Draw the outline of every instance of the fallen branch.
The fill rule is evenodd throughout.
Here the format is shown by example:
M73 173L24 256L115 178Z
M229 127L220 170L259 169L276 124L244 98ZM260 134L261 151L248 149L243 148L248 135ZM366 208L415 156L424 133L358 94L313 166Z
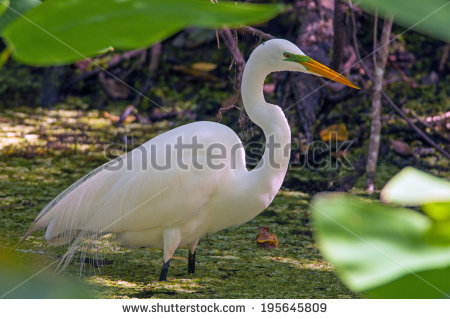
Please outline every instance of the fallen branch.
M384 90L382 90L382 94L385 99L392 108L413 128L416 133L448 159L450 159L450 154L441 147L436 143L425 133L421 129L415 125L411 119L407 117L405 113L394 103ZM352 35L354 48L358 59L358 62L364 70L371 81L375 83L375 80L369 69L362 59L358 48L358 44L356 34L356 23L353 11L353 6L351 0L349 0L349 6L351 18L353 29Z
M126 52L121 54L116 54L110 59L106 62L106 66L103 68L98 66L94 69L83 73L68 84L63 88L66 89L81 81L83 81L101 72L109 69L121 63L122 61L130 59L137 56L141 56L146 53L144 49L135 50ZM89 58L84 60L77 63L83 70L85 63L87 68L94 61Z
M127 106L123 113L121 115L118 122L117 121L117 126L120 127L124 121L125 121L128 116L132 115L133 112L134 114L135 108L133 105L128 105L130 106Z
M441 126L445 129L449 129L447 122L450 122L450 111L447 112L441 115L431 116L426 118L425 120L427 123L428 121L427 125L431 125L429 123L436 125L437 124Z
M112 116L108 113L109 114L104 116L114 121L116 117L118 118L116 125L119 127L124 123L127 122L127 118L134 115L141 124L143 122L142 115L140 115L137 109L132 105L128 105L120 117L115 116ZM146 118L146 122L157 122L165 119L177 117L179 113L175 111L165 112L160 112L156 110ZM141 120L138 119L141 118Z

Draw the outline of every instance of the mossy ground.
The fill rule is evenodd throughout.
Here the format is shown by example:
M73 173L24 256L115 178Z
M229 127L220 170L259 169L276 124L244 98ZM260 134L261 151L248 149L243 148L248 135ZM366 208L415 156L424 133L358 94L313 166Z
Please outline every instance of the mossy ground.
M76 257L64 273L76 278L82 267L81 280L88 284L91 295L106 298L350 298L359 297L344 286L337 277L333 269L321 256L314 242L308 211L309 194L284 189L264 212L246 224L224 230L201 239L197 253L197 267L195 276L187 273L187 251L183 249L177 251L171 265L167 282L157 282L162 255L160 250L148 249L131 250L119 247L113 241L107 241L100 252L91 256L105 265L96 267L90 258L85 262ZM32 269L38 270L57 260L64 252L64 248L46 247L42 232L37 232L15 249L16 244L44 205L78 178L105 161L103 151L106 145L116 142L120 144L124 136L134 136L136 145L183 121L163 122L152 125L127 124L124 128L117 128L98 111L66 110L61 107L51 111L40 109L17 108L12 111L4 111L0 121L1 131L0 194L0 244L8 253L20 256L31 256ZM267 225L278 237L279 247L269 250L257 247L255 240L259 227Z

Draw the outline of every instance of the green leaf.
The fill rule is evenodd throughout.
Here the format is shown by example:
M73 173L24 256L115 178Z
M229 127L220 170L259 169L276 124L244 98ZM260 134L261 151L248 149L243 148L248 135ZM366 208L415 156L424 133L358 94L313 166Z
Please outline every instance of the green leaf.
M120 1L102 0L72 0L68 1L46 0L42 5L28 12L25 17L17 20L4 31L5 40L13 49L13 57L23 63L38 65L46 65L70 63L95 54L111 46L115 48L125 50L146 47L164 39L186 27L193 26L208 28L219 28L225 26L235 27L245 24L252 24L264 21L274 17L283 7L278 5L244 4L221 1L217 5L205 0L124 0Z
M424 271L408 275L389 283L367 291L365 293L373 298L393 299L396 298L410 299L425 298L448 298L450 294L450 283L448 279L450 274L450 268L440 268L427 271Z
M393 15L395 22L400 24L407 28L411 27L415 30L439 39L446 41L450 41L450 33L448 30L448 23L450 20L450 6L447 0L388 0L360 0L358 3L369 11L374 13L376 9L383 15Z
M450 220L445 220L447 221L433 221L433 223L431 227L427 232L425 235L425 239L429 241L431 243L437 245L447 246L450 245Z
M433 244L446 245L450 244L450 183L445 180L420 171L411 167L407 167L391 179L383 189L381 195L381 199L386 202L391 202L396 204L414 206L422 205L422 210L434 221L425 235L426 240Z
M2 283L0 287L0 298L12 299L37 298L90 298L94 297L88 286L84 284L77 278L69 278L62 274L55 276L54 267L49 267L41 262L34 255L39 251L26 251L18 249L16 251L0 248L0 282ZM56 261L54 263L56 268Z
M0 0L0 34L4 28L30 9L39 5L42 2L39 0L14 0L10 2L9 0ZM2 10L4 10L3 15Z
M426 173L411 167L406 167L386 184L381 193L381 200L385 202L395 203L400 205L415 206L436 202L446 202L450 201L450 182Z
M450 202L439 202L437 203L431 203L423 205L422 209L426 214L432 218L433 222L432 226L425 235L427 240L433 244L444 245L450 245Z
M422 210L429 216L434 220L439 221L441 221L450 220L450 202L432 202L434 203L429 203L422 206Z
M2 15L9 6L10 5L10 1L8 0L0 0L0 16ZM0 20L1 22L1 17Z
M329 262L335 266L340 277L351 289L360 292L364 292L373 297L400 298L447 297L450 290L450 248L433 245L424 240L424 236L431 224L431 220L425 216L412 210L384 205L377 203L370 203L342 194L326 194L316 196L312 204L312 216L316 232L316 236L321 252Z

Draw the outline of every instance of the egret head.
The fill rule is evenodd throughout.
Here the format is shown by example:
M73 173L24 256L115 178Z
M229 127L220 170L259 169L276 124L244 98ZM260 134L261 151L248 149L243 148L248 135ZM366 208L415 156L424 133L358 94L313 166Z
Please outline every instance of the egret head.
M358 89L360 88L343 76L309 57L304 53L294 44L289 41L281 39L274 39L265 42L255 49L252 55L254 55L265 65L271 69L270 72L279 71L288 71L301 72L325 77L336 82Z

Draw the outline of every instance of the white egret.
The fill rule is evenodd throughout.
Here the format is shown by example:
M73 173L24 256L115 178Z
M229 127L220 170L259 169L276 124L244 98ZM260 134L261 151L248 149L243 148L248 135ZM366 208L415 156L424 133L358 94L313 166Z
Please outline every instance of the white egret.
M199 240L203 235L247 222L259 214L271 203L281 186L287 170L290 156L291 131L281 107L266 102L263 93L264 80L269 73L279 71L294 71L323 76L354 88L359 88L344 77L305 55L297 46L286 40L274 39L263 43L254 50L247 63L243 75L241 92L246 111L251 120L263 130L266 140L266 147L261 160L256 168L250 171L246 167L244 147L233 130L219 123L203 121L184 125L164 133L148 141L136 149L96 169L76 182L53 200L41 211L23 239L38 229L46 228L45 239L52 245L71 244L62 261L65 266L86 237L91 238L107 233L114 233L122 245L133 247L152 247L164 250L160 280L166 280L170 260L178 247L189 248L188 272L193 273L195 268L195 252Z

